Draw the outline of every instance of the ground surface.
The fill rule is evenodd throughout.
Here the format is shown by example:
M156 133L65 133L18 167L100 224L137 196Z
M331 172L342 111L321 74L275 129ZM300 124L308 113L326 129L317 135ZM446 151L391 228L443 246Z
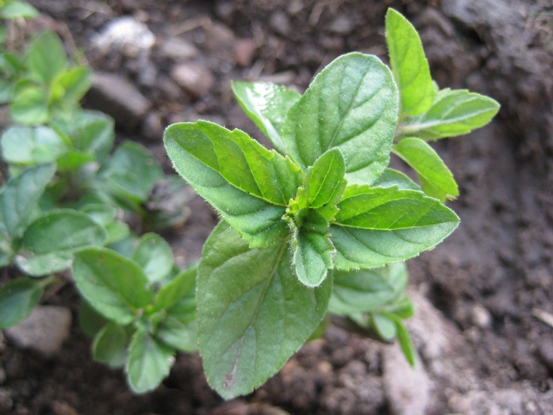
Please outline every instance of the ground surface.
M231 99L229 79L270 80L304 89L315 73L341 53L358 50L385 57L383 18L388 5L404 12L419 29L437 82L442 86L463 87L492 96L502 103L501 113L491 125L474 134L437 143L435 147L449 164L460 186L461 196L451 206L462 217L462 225L444 244L410 262L412 292L419 312L409 324L423 364L415 373L405 367L396 350L332 327L324 338L305 346L276 377L249 397L225 403L205 384L199 356L179 356L170 376L157 391L137 398L129 393L121 374L91 362L90 343L74 322L71 337L57 356L49 360L6 343L0 349L0 413L73 415L78 414L279 414L275 406L294 414L495 414L553 414L553 328L545 322L553 312L553 75L553 8L550 1L480 0L391 1L345 0L131 1L31 0L44 13L43 24L50 24L82 47L95 70L115 73L133 82L152 107L135 125L120 124L121 134L146 144L169 167L161 145L161 128L171 122L206 118L260 135ZM157 39L149 54L94 49L91 40L109 21L130 14L147 25ZM217 218L200 199L190 202L192 215L183 228L168 234L181 261L195 260ZM48 300L53 304L71 304L75 312L79 300L69 287ZM186 41L168 44L169 39ZM178 62L188 52L189 59Z

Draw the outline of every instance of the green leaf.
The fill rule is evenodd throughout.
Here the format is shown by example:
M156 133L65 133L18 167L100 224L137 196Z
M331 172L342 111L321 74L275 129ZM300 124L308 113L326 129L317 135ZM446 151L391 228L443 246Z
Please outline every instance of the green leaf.
M36 87L29 87L18 93L16 91L16 95L14 101L10 107L10 114L17 123L34 125L43 124L49 120L48 97L46 91Z
M293 254L292 262L293 268L300 282L309 287L317 287L323 282L327 274L327 270L333 267L332 258L335 252L334 248L329 239L328 230L328 221L316 211L310 209L304 217L300 228L293 225L294 230L291 242L291 247Z
M281 137L282 126L286 116L291 107L301 98L300 94L283 86L267 83L258 82L252 83L237 81L231 83L232 90L240 106L249 117L265 135L279 152L285 155L287 154L286 149Z
M431 107L419 117L407 121L398 127L398 135L403 136L410 136L414 135L428 141L467 134L476 129L488 124L497 113L500 107L499 103L491 98L464 90L454 90L444 89L438 93Z
M52 178L55 172L55 165L49 164L27 169L17 177L10 180L0 194L0 232L4 230L8 234L13 238L20 237L25 227L33 218L32 212L37 208L38 202L47 185Z
M117 148L108 163L106 169L102 173L107 179L110 187L115 194L129 199L137 203L142 202L146 200L155 182L163 177L163 172L159 164L152 154L139 144L128 141L126 141Z
M455 213L443 205L436 199L425 196L422 192L392 188L370 188L366 186L353 186L346 189L342 201L338 204L339 212L336 217L336 222L330 226L331 240L337 251L334 260L335 267L342 270L380 267L390 263L403 261L437 245L458 226L459 219Z
M415 170L421 181L423 189L429 196L438 198L443 203L446 198L453 198L459 195L457 185L450 171L436 152L424 141L415 137L408 137L401 140L398 144L393 147L393 152Z
M127 348L129 341L126 331L124 328L115 323L110 323L103 327L95 336L92 348L94 360L108 365L113 368L119 368L124 366L127 358Z
M129 349L128 358L125 369L130 387L134 392L139 394L147 392L156 388L169 373L174 360L174 350L161 342L144 331L137 331L133 337Z
M398 340L403 353L406 358L411 366L415 366L416 360L416 350L413 345L408 331L404 325L401 319L396 316L392 316L396 326Z
M129 226L125 222L119 221L114 221L105 226L108 237L108 241L107 239L106 245L110 245L114 243L118 242L128 237L131 232Z
M14 85L13 81L9 80L0 79L0 104L7 104L11 102L14 98ZM0 27L0 32L1 34L2 27Z
M279 370L293 353L297 351L319 325L325 315L331 289L331 280L327 279L320 287L314 289L303 286L291 271L290 253L285 242L266 249L252 249L228 224L221 222L206 242L198 271L197 292L198 316L198 334L201 354L204 360L204 366L210 385L226 399L251 392Z
M108 240L104 228L87 215L83 213L67 209L50 212L38 218L28 226L23 235L20 250L16 257L16 264L26 273L33 276L38 276L60 271L70 267L73 255L77 251L84 248L103 245Z
M397 186L398 189L403 190L414 190L421 191L421 187L411 180L408 176L401 172L390 168L387 168L377 180L373 183L372 187L393 187Z
M142 269L137 263L111 250L95 248L89 248L76 253L72 269L77 288L83 297L98 311L106 317L122 325L129 324L138 317L142 309L152 302L154 292L148 289L149 282Z
M198 350L197 341L196 325L193 322L185 324L178 320L169 316L166 320L162 322L156 332L156 337L167 345L181 352L192 353Z
M28 316L34 307L38 304L43 292L43 284L39 281L35 281L25 278L20 278L3 285L0 289L0 329L4 329L13 326Z
M84 213L85 213L99 224L103 226L106 226L111 223L116 219L117 215L117 209L114 207L106 204L96 203L88 203L78 209Z
M391 318L391 315L384 313L378 313L374 312L376 313L371 313L371 321L372 325L378 334L381 338L387 341L391 341L395 338L398 333L397 326L395 320Z
M174 259L172 251L170 246L163 238L156 234L152 233L148 233L143 235L140 239L138 244L135 248L132 257L143 269L150 283L155 283L164 279L169 273L173 267Z
M407 282L407 271L404 263L395 263L382 268L370 269L365 269L357 271L333 271L333 278L334 279L332 296L329 305L329 310L335 314L343 314L365 312L369 312L385 304L399 295L404 292Z
M301 183L301 173L291 161L274 151L269 151L239 130L230 131L213 123L199 121L195 123L173 124L165 130L165 143L167 151L177 171L201 196L214 206L224 219L232 226L254 247L268 246L276 243L289 233L285 222L281 219L291 198L295 196L296 191Z
M291 108L283 127L282 138L292 159L305 170L329 149L339 148L345 160L346 178L350 184L359 183L371 183L378 178L388 164L391 147L398 115L398 91L390 71L376 56L351 53L338 58L330 64L316 77L300 100Z
M31 44L28 51L28 68L34 78L38 81L47 86L51 85L55 78L59 76L65 69L67 65L67 60L63 45L58 36L51 32L46 32L35 39Z
M155 299L154 306L154 311L169 310L178 303L178 302L189 294L194 296L194 292L196 273L196 268L193 268L182 271L174 277L174 279L166 285L160 288Z
M53 130L47 127L41 126L35 128L20 126L11 126L3 133L1 141L2 153L4 159L7 163L14 164L32 165L49 163L54 161L68 150L67 146L63 139Z
M90 70L87 66L81 66L72 68L65 71L55 79L52 85L52 89L60 89L62 92L61 99L71 102L76 103L81 99L90 88L91 85Z
M428 64L419 35L416 30L406 18L393 9L389 8L386 15L386 39L388 47L392 71L400 92L401 103L400 107L401 117L418 115L428 110L432 104L435 92Z
M89 303L82 299L79 309L78 315L79 325L82 331L89 337L93 338L110 322L106 318L94 309Z
M26 18L30 19L35 18L39 15L38 11L32 6L24 2L16 1L8 1L4 6L0 8L0 18L5 19L9 19Z

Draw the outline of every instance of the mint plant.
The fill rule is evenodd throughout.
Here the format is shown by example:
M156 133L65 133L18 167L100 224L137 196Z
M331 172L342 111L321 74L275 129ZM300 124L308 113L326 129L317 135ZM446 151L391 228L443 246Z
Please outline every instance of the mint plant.
M231 86L240 105L276 148L269 151L241 130L231 130L207 121L174 124L165 129L165 148L178 173L221 214L221 221L206 242L197 272L196 291L199 348L209 383L226 399L250 392L276 373L315 331L328 311L345 315L362 326L372 327L386 340L397 336L407 357L414 364L415 355L402 320L413 313L411 302L403 293L408 277L402 262L436 246L460 224L458 216L442 202L459 194L451 173L427 141L462 134L487 124L500 108L493 99L465 91L436 90L420 40L412 24L391 8L385 22L391 70L376 57L355 52L338 57L318 74L303 95L274 84L236 82ZM391 153L397 155L413 168L420 181L420 187L403 174L388 167Z

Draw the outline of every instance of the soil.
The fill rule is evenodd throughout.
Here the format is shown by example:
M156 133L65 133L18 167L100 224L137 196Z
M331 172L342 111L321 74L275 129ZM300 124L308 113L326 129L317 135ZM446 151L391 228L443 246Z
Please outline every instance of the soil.
M130 80L152 104L152 111L163 125L182 120L210 119L261 136L232 99L229 86L230 79L267 79L305 89L315 73L340 54L355 50L375 54L386 60L383 25L386 8L392 6L406 15L419 30L438 85L469 89L492 96L503 105L497 118L488 126L468 136L436 142L435 147L452 170L460 186L460 197L450 205L463 219L458 231L435 249L409 262L412 290L419 312L409 326L423 364L429 398L420 409L408 409L393 393L393 384L403 378L391 378L391 348L332 326L324 338L304 346L272 380L247 397L225 402L207 387L198 355L179 355L170 375L156 391L137 397L129 392L122 374L91 361L89 340L74 323L71 336L57 357L48 360L6 342L0 350L0 414L126 414L279 414L277 407L292 414L549 414L553 413L553 81L553 5L550 0L431 0L427 1L327 0L194 0L175 2L147 0L32 0L43 15L41 19L81 47L94 69L118 74ZM91 39L113 18L129 14L146 23L157 39L147 60L115 52L100 54L91 47ZM165 233L182 263L199 259L202 244L217 221L216 215L197 197L190 202L191 216L182 228ZM169 37L188 40L200 53L193 58L213 80L198 91L180 89L170 74L175 64L160 47ZM131 138L148 146L171 171L160 141L145 123L132 130L120 131L120 138ZM52 304L70 304L75 317L79 299L69 285L47 301ZM421 382L409 390L413 394L426 390ZM418 397L403 397L409 403Z

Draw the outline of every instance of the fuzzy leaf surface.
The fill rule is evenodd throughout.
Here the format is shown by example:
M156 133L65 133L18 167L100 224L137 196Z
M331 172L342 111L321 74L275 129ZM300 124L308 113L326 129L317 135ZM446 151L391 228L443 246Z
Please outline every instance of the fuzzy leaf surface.
M473 130L484 126L489 123L499 110L500 106L497 101L485 96L465 90L455 90L443 89L437 94L431 107L423 114L399 126L398 131L401 136L416 136L428 141L468 134Z
M386 15L386 38L390 59L390 63L394 77L399 88L401 102L400 109L401 117L419 115L427 110L432 104L435 93L429 67L419 35L411 23L403 16L393 9L389 8Z
M231 83L232 90L240 106L249 117L266 136L280 153L286 155L286 148L282 140L281 131L284 120L289 110L300 98L300 94L283 86L267 83L258 82L252 83L237 81Z
M88 248L75 254L73 265L73 275L78 289L89 304L106 317L122 325L128 324L137 318L139 310L150 304L153 298L153 292L147 289L149 282L142 269L137 263L111 250L95 248Z
M254 247L270 246L287 236L288 232L285 222L281 220L290 199L294 197L302 179L301 173L291 161L274 151L269 151L239 130L230 131L211 122L199 121L195 123L174 124L167 128L165 134L165 143L167 151L178 173L205 199L212 204L225 220L232 226Z
M366 186L353 186L346 189L343 199L338 205L339 210L335 223L330 226L331 240L337 251L334 260L335 267L342 270L380 267L390 263L403 261L435 246L451 233L458 225L459 219L455 213L435 199L425 196L422 192L393 188L370 188Z
M221 222L206 242L198 271L197 301L198 305L198 332L200 349L209 383L226 399L251 392L279 370L293 353L297 351L317 327L325 315L331 289L331 280L327 279L320 287L314 289L303 286L291 271L290 254L285 241L272 247L264 249L252 249L228 224Z
M439 156L430 145L423 140L415 137L408 137L401 140L398 144L393 147L393 152L410 166L414 169L420 179L424 191L431 197L435 197L443 202L448 198L453 198L459 195L458 188L451 172Z
M150 282L153 283L163 280L171 270L173 266L174 260L173 254L170 245L161 237L154 233L143 234L133 253L132 257L143 269L145 274Z
M372 183L388 165L390 151L398 116L398 91L391 72L377 57L358 53L351 53L339 57L330 64L316 77L300 100L292 107L284 123L282 137L287 149L287 153L304 170L313 165L318 158L329 149L339 148L345 160L346 178L350 184L359 183Z
M0 194L0 232L4 231L12 237L19 237L27 224L32 220L32 213L37 207L38 201L47 185L55 174L55 165L49 164L27 169L20 175L10 180Z

